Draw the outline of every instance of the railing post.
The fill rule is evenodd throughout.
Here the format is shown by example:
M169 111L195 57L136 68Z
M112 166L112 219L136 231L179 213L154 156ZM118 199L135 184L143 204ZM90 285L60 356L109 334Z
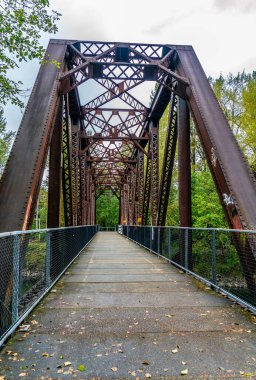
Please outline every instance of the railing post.
M13 272L12 303L12 323L16 322L18 318L19 297L20 267L20 235L16 235L14 236L13 245Z
M184 262L185 266L185 269L188 269L188 229L185 229L185 264Z
M150 253L152 250L152 243L154 236L153 226L151 226L150 229Z
M212 282L215 286L217 283L216 266L216 235L215 230L212 230Z
M160 254L160 227L158 227L158 237L157 252L159 256Z
M50 285L51 281L50 275L51 257L51 232L46 232L46 251L45 268L45 286L47 289Z
M167 226L168 230L168 258L170 261L171 257L171 230L170 226L169 229Z

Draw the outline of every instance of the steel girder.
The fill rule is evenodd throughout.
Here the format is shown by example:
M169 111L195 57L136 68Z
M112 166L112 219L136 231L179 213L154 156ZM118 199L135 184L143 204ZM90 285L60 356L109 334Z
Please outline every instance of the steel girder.
M157 225L161 226L165 226L166 222L167 212L170 192L172 176L173 168L174 164L178 130L177 125L178 101L178 97L173 94L171 100L169 113L167 133L166 135L165 148L162 168L162 172L159 193L158 211L157 220Z
M148 222L149 210L152 223L164 224L170 183L175 135L170 132L171 143L167 144L161 183L158 189L158 168L157 135L158 122L173 94L187 101L203 144L223 207L232 228L254 228L256 224L255 181L243 158L221 110L214 96L192 47L188 46L85 41L50 40L47 53L62 64L60 71L47 63L41 67L18 134L0 185L0 227L2 231L30 227L47 153L52 139L52 146L56 145L53 131L60 98L64 93L65 103L62 126L63 174L62 183L66 225L92 222L95 217L95 197L109 191L115 194L120 194L122 209L122 219L135 223L141 215L143 224ZM141 84L149 80L159 83L158 89L150 107L145 106L135 93ZM88 84L90 79L97 83L99 95L86 101L84 105L80 104L78 88ZM142 182L141 157L147 158L147 168L144 180L142 203L142 193L138 195L137 188ZM49 197L56 191L56 198L60 197L59 192L60 182L54 184L51 177ZM55 157L55 165L51 162L50 173L58 172L59 158ZM117 99L123 106L115 106ZM26 141L30 141L30 146L26 147ZM26 162L26 172L22 169ZM17 202L13 202L13 197L17 197ZM128 206L134 201L134 207ZM171 120L172 129L175 122ZM160 198L158 203L158 190Z

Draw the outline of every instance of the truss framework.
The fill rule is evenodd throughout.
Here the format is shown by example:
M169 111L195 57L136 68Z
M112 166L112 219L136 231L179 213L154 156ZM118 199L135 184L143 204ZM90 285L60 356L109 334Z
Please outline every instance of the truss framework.
M0 231L27 229L31 226L46 159L50 148L48 227L59 227L62 199L66 225L95 224L95 203L104 193L111 193L119 199L120 209L120 224L142 224L165 225L176 146L178 139L180 220L181 226L191 226L191 190L190 171L189 118L191 114L201 140L220 200L231 228L256 228L256 189L254 177L243 156L213 93L193 48L189 46L109 42L85 41L51 40L46 53L62 63L60 71L48 63L41 67L36 81L0 184ZM160 184L159 177L158 130L159 121L168 105L170 106L165 149ZM139 95L141 86L149 80L158 86L150 105L144 104ZM247 262L256 258L255 241L248 241L247 257L240 258L244 268L248 273ZM254 287L255 276L254 272L247 280ZM80 99L85 92L87 97L82 105ZM92 82L96 86L92 92Z

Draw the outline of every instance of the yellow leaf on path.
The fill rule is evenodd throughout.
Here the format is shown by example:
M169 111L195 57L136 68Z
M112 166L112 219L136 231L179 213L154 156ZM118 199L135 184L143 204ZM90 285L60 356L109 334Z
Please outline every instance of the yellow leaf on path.
M70 361L66 361L65 363L64 361L64 366L70 366L72 363Z
M175 315L170 314L166 314L165 316L169 318L171 318Z
M27 373L23 372L19 374L19 377L23 377L27 376Z
M113 367L110 369L114 372L116 372L118 370L117 367Z
M178 347L177 347L171 351L173 354L174 354L178 353Z
M184 369L186 370L183 370L179 373L182 375L188 375L188 369Z
M150 373L145 373L145 377L147 378L151 378L152 377Z

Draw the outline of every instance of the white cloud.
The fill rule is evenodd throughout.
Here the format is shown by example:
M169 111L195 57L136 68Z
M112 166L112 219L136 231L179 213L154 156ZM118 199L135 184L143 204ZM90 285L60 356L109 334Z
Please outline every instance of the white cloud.
M255 18L256 0L167 0L159 0L153 3L148 0L130 0L126 2L118 0L100 0L90 1L73 0L69 2L65 0L51 0L51 7L62 13L62 17L59 23L59 31L55 38L71 39L113 41L180 44L192 45L207 74L216 77L222 72L223 74L231 72L235 73L244 69L248 72L256 69L256 61L251 42L256 33L256 25ZM34 80L38 65L30 62L15 73L17 79L22 78L25 87L30 87ZM20 113L8 106L6 113L8 124L12 129L19 124ZM43 40L45 47L50 36L44 36Z
M256 4L255 0L214 0L214 4L217 9L220 10L231 10L229 9L245 12L250 12L254 10L256 10Z

